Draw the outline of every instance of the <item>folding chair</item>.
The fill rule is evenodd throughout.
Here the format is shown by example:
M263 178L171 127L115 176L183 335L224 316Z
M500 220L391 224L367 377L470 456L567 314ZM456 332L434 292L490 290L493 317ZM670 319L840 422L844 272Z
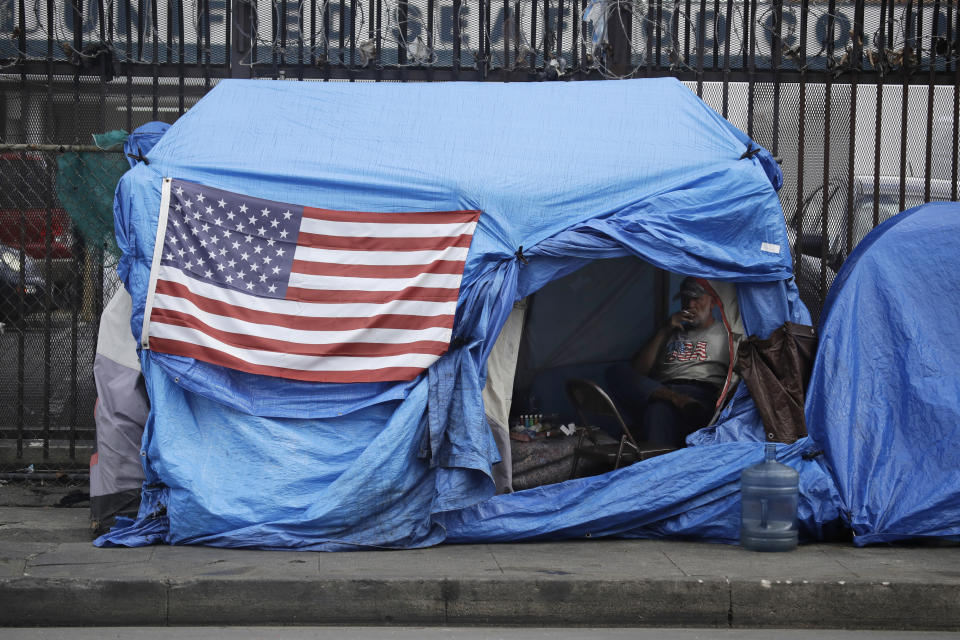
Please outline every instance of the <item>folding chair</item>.
M594 382L583 379L571 379L566 382L566 394L576 410L583 426L574 453L570 479L574 478L581 458L605 464L607 468L616 469L622 464L627 465L672 451L670 447L635 440L615 404L605 391ZM620 428L621 434L619 442L609 443L599 443L596 436L596 427L590 426L592 422L588 416L602 416L614 419Z

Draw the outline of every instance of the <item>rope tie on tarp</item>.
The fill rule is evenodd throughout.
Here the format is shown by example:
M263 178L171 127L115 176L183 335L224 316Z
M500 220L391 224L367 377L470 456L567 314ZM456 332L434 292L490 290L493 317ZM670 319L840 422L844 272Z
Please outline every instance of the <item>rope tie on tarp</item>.
M515 257L519 260L525 265L529 264L528 260L523 253L523 248L521 244L515 253Z
M754 148L752 144L748 144L747 150L741 155L740 159L751 159L755 157L762 149L762 147L758 147Z
M149 166L149 162L143 154L141 149L139 145L138 145L136 154L130 153L126 153L127 156L145 164Z

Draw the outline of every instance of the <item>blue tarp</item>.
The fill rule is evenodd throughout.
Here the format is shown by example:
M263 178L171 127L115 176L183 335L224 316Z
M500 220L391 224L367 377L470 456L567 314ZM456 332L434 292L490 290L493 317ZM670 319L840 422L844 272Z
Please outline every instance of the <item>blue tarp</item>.
M859 545L918 537L954 537L960 535L960 360L956 357L960 338L960 260L956 239L960 237L960 203L932 203L908 210L883 223L864 238L841 268L832 286L821 315L819 348L805 406L810 437L822 447L842 500L843 513L854 532L854 543Z
M612 82L379 84L224 81L177 122L118 186L115 208L118 242L124 253L119 272L133 298L132 331L140 337L163 177L174 177L271 200L342 210L395 211L479 209L482 213L467 258L450 350L424 374L411 382L335 385L258 377L183 358L145 351L140 355L152 405L142 449L147 481L139 520L98 540L98 544L190 543L269 548L334 549L425 546L441 542L553 538L584 535L677 536L727 542L735 541L739 504L736 483L741 468L762 458L762 426L748 396L741 390L718 425L694 435L690 443L703 445L634 465L619 472L495 498L490 469L499 456L486 422L481 399L486 357L514 301L596 259L633 255L670 272L738 282L739 307L748 333L765 336L785 321L810 322L792 281L786 229L776 192L782 177L770 154L756 145L674 79ZM801 472L804 536L817 539L837 517L835 489L816 461L802 461L803 440L782 453Z

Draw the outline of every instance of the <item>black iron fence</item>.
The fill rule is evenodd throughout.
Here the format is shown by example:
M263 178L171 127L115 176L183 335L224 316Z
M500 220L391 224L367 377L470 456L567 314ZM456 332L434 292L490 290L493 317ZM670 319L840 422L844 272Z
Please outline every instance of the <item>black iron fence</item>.
M957 200L960 105L960 9L957 0L799 0L269 0L0 0L0 221L3 285L0 295L0 343L0 472L84 464L93 438L94 393L91 369L100 310L116 285L111 211L105 204L126 161L122 154L90 146L90 135L136 127L151 120L175 121L222 78L349 81L559 81L674 76L779 158L786 178L781 196L802 296L816 317L838 266L867 231L898 211L928 200ZM546 110L542 116L562 127L577 126Z

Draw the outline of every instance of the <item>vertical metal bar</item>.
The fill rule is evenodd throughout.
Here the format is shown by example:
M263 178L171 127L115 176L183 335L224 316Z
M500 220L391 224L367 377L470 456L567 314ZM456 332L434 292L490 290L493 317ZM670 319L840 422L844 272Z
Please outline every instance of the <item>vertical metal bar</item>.
M793 254L795 262L795 273L798 268L802 257L801 246L802 235L805 228L804 221L806 195L804 190L805 162L805 139L806 95L807 51L806 41L808 21L808 8L809 0L801 0L799 54L799 70L800 74L798 116L798 150L796 211L795 216L797 232Z
M133 131L132 118L132 72L133 40L131 16L132 0L119 0L125 3L125 32L127 37L125 50L126 56L126 83L125 87L126 91L126 130Z
M557 9L556 34L555 41L556 39L556 52L555 54L558 61L560 60L563 55L562 47L563 29L563 24L564 0L558 0Z
M397 45L397 56L398 64L406 64L406 51L407 31L406 27L407 13L407 4L406 0L397 0L397 30L400 35L399 41ZM340 34L340 41L341 50L343 47L343 0L340 0L341 7Z
M711 68L714 70L719 70L720 66L719 58L720 54L720 34L718 28L717 28L720 16L720 0L714 0L714 18L712 27L713 39L713 63ZM729 19L725 15L724 20L725 24Z
M152 59L151 68L153 77L152 92L152 120L159 120L159 39L158 4L157 0L152 0L150 6L152 13L152 19L151 23L152 29Z
M17 337L18 350L17 355L17 458L23 457L23 444L25 425L25 330L18 326ZM25 210L19 209L19 224L20 240L18 248L18 257L20 265L25 264L26 228ZM18 293L16 303L17 317L23 317L25 313L23 293L25 289L25 270L21 269L18 280Z
M166 23L167 21L165 52L165 62L169 65L173 62L172 58L173 54L173 40L174 18L173 10L174 4L173 0L168 0L167 4ZM227 50L228 52L230 50L228 45Z
M745 4L743 18L742 31L745 44L749 45L750 21L750 6ZM747 67L749 63L749 46L742 46L742 59L741 70Z
M724 54L724 62L722 92L722 116L727 119L729 112L729 93L730 71L730 42L733 8L733 0L727 0L727 9L725 23Z
M304 50L304 32L305 22L303 4L304 0L299 0L297 14L297 49L298 53L297 58L298 65L297 72L297 77L299 81L304 81L304 67L305 63Z
M453 0L453 55L453 64L454 70L458 72L461 67L461 22L462 0ZM535 3L533 13L535 18Z
M670 22L670 35L671 41L668 56L671 69L680 69L683 61L680 53L679 40L679 0L674 0L672 15Z
M662 4L663 0L655 0L656 4L655 41L655 64L657 69L662 68Z
M691 0L685 0L684 33L684 50L683 63L688 66L690 59L690 38L691 14ZM676 15L676 10L675 10L674 20L679 22L679 16Z
M779 156L780 117L781 87L780 72L782 61L782 18L783 0L774 0L773 5L774 31L772 42L771 61L773 69L773 85L774 95L772 140L771 151L775 158Z
M352 70L356 65L356 19L357 13L356 9L357 5L357 0L350 0L350 43L349 47L350 55L350 66Z
M324 72L325 78L329 72L329 69L332 62L330 48L330 4L331 0L324 0L323 5L323 13L322 18L324 38L323 36L325 65L324 66ZM377 58L379 62L380 37L378 31L377 48ZM378 30L379 28L379 11L378 13Z
M821 233L821 255L826 256L829 250L829 242L828 229L830 193L830 164L832 117L832 74L827 74L824 92L824 146L822 184ZM830 0L828 5L827 38L826 56L828 60L833 60L834 53L836 0ZM821 304L825 298L827 286L826 281L827 260L820 260L820 285L818 294Z
M899 211L905 210L905 187L906 181L908 109L909 91L909 79L912 73L911 65L909 60L912 53L912 49L906 41L904 44L901 70L902 76L901 111L901 133L900 168ZM913 18L913 0L908 0L904 12L904 29L908 31Z
M434 60L434 22L435 4L434 0L428 0L427 9L427 46L430 58L430 60Z
M487 71L492 67L491 54L491 41L492 17L491 15L493 0L482 0L481 3L483 9L480 14L484 16L484 23L485 27L482 31L482 39L483 45L481 50L483 62L483 70L484 78Z
M881 145L884 81L886 69L886 33L885 28L888 17L886 12L887 6L887 0L881 0L880 7L880 27L877 47L878 51L879 66L876 90L876 119L874 143L875 147L874 152L873 212L872 227L876 227L879 222L879 184L881 153ZM891 0L891 6L891 19L893 8L893 0Z
M211 60L210 54L211 50L210 40L211 36L210 7L209 0L201 0L204 14L206 18L203 25L203 50L204 54L203 59L203 75L205 87L209 89L211 85L211 77L209 67Z
M653 26L650 26L650 16L655 15L654 4L655 0L647 0L647 10L643 18L644 27L640 30L646 40L645 77L651 77L654 64L654 42L656 30ZM732 0L727 1L732 3Z
M848 151L846 215L845 226L845 255L849 255L852 250L853 244L854 202L854 183L856 144L856 138L858 87L859 73L862 65L863 39L863 26L865 10L865 0L855 0L854 23L852 31L853 41L849 63L851 69L849 127L849 138Z
M930 39L929 56L929 74L925 153L924 202L929 202L931 198L930 190L932 169L933 114L934 109L936 62L937 55L935 47L938 37L938 18L940 11L940 0L934 2L933 23ZM955 123L955 127L959 124Z
M137 60L141 62L144 58L143 50L144 44L144 31L145 29L144 18L147 13L144 6L145 0L138 0L137 31Z
M318 62L316 51L316 0L310 0L310 46L309 44L310 56L309 60L311 66L315 66ZM373 26L373 19L374 15L373 8L371 5L370 18L370 39L374 39Z
M231 59L231 55L233 43L233 4L234 0L225 0L225 19L224 23L225 37L225 62L230 71L231 78L234 67ZM167 0L168 6L172 3L172 0Z
M583 3L578 4L577 0L571 0L572 26L573 27L571 48L573 57L572 64L574 69L580 68L581 62L585 57L583 37L584 32L580 30ZM519 14L520 3L517 1L517 13ZM519 16L517 32L519 35Z
M508 28L509 0L503 0L503 5L502 9L503 13L502 23L502 27L501 31L503 40L503 68L506 72L510 67L510 44L508 35L511 29Z
M550 4L549 0L543 0L542 15L543 43L542 48L544 69L546 67L550 53L550 43L549 39L551 30L549 19L549 8Z
M280 65L286 65L286 45L288 12L287 7L287 0L280 0L279 14L277 20L277 24L279 32L279 41L280 45L279 58Z
M51 413L50 409L52 380L52 327L53 293L51 287L46 287L46 294L44 298L44 313L43 376L42 390L43 406L42 416L43 434L43 461L49 460L49 456L51 433ZM53 191L47 187L53 185L53 167L51 162L46 169L45 182L45 189L44 278L45 282L52 282L52 241Z
M958 201L958 180L960 180L960 137L960 62L958 62L954 54L953 64L954 68L953 120L952 159L951 184L951 200ZM953 36L954 38L960 36L960 7L959 5L956 14L956 27Z
M183 0L169 0L176 1L178 9L177 31L178 35L178 112L182 116L185 111L185 41L185 21Z
M703 95L703 73L705 52L706 16L706 0L700 0L700 9L697 24L697 31L696 35L697 45L696 49L697 61L696 74L697 72L697 94L701 99Z
M53 0L47 0L47 57L48 63L47 67L46 102L45 106L46 118L46 122L50 124L55 123L53 109L53 98L52 94L53 82L53 66L54 56L53 52L54 32L54 4ZM47 133L47 140L43 141L50 141Z
M747 13L750 17L749 28L745 33L748 37L749 46L748 67L749 72L748 85L748 108L747 133L749 137L754 138L753 124L754 120L755 92L755 61L756 39L756 22L757 0L751 0Z

